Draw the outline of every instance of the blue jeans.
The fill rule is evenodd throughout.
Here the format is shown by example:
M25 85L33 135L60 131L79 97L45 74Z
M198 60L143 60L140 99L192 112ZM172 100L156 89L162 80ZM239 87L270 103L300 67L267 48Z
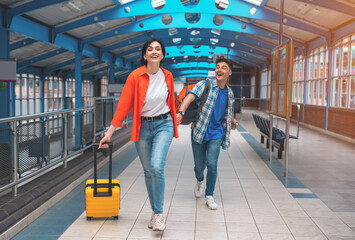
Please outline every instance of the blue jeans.
M135 144L140 160L144 170L145 182L151 206L152 210L157 214L163 213L163 209L165 185L164 168L165 168L166 158L174 133L173 121L171 115L169 114L168 118L159 120L150 121L142 120L139 136L139 140Z
M205 194L207 196L213 196L214 191L216 183L217 175L217 163L220 151L221 145L221 139L215 139L204 141L201 145L193 140L191 134L192 147L195 167L194 168L195 176L198 181L204 181L204 171L207 165L206 187Z

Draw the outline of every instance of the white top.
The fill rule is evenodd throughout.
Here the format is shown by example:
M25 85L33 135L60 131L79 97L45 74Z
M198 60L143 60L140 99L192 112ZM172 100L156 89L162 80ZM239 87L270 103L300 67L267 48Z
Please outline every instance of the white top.
M160 115L169 112L170 110L167 104L167 100L169 92L168 91L168 87L166 83L165 76L162 70L161 71L160 67L157 73L152 75L148 74L150 78L149 80L149 84L148 88L143 107L141 112L141 116L151 117Z

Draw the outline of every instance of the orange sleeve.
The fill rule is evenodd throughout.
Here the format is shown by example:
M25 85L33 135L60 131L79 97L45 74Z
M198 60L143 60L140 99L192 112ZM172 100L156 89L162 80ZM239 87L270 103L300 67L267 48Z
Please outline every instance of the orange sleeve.
M128 77L120 97L119 100L114 116L111 122L111 124L118 127L121 126L123 121L128 114L133 105L134 97L135 82L135 78L133 72L128 76Z
M171 115L173 120L174 130L174 137L177 138L179 137L178 133L177 124L176 116L175 111L176 113L175 105L174 88L174 80L172 75L171 72L169 76L170 86L169 92L168 107L169 105Z

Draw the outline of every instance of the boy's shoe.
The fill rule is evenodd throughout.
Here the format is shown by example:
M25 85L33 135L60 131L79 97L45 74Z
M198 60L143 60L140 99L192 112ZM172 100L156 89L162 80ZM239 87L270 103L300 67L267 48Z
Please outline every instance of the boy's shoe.
M214 196L206 196L205 199L206 204L208 208L212 210L216 210L217 209L217 205L214 200L213 197Z
M153 227L154 220L155 216L155 214L156 213L152 212L152 215L150 220L148 224L148 228L152 229Z
M197 198L201 197L204 193L204 186L203 181L197 181L195 187L194 194L195 192L195 197Z
M154 218L153 219L153 223L152 225L153 231L161 231L165 230L166 225L165 224L165 220L163 216L163 214L155 214Z

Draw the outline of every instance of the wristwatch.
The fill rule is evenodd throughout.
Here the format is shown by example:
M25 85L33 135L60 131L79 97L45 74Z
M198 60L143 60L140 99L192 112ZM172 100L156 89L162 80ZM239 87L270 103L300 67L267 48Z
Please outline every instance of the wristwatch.
M181 117L184 117L184 112L182 111L177 112L179 113L183 116Z

